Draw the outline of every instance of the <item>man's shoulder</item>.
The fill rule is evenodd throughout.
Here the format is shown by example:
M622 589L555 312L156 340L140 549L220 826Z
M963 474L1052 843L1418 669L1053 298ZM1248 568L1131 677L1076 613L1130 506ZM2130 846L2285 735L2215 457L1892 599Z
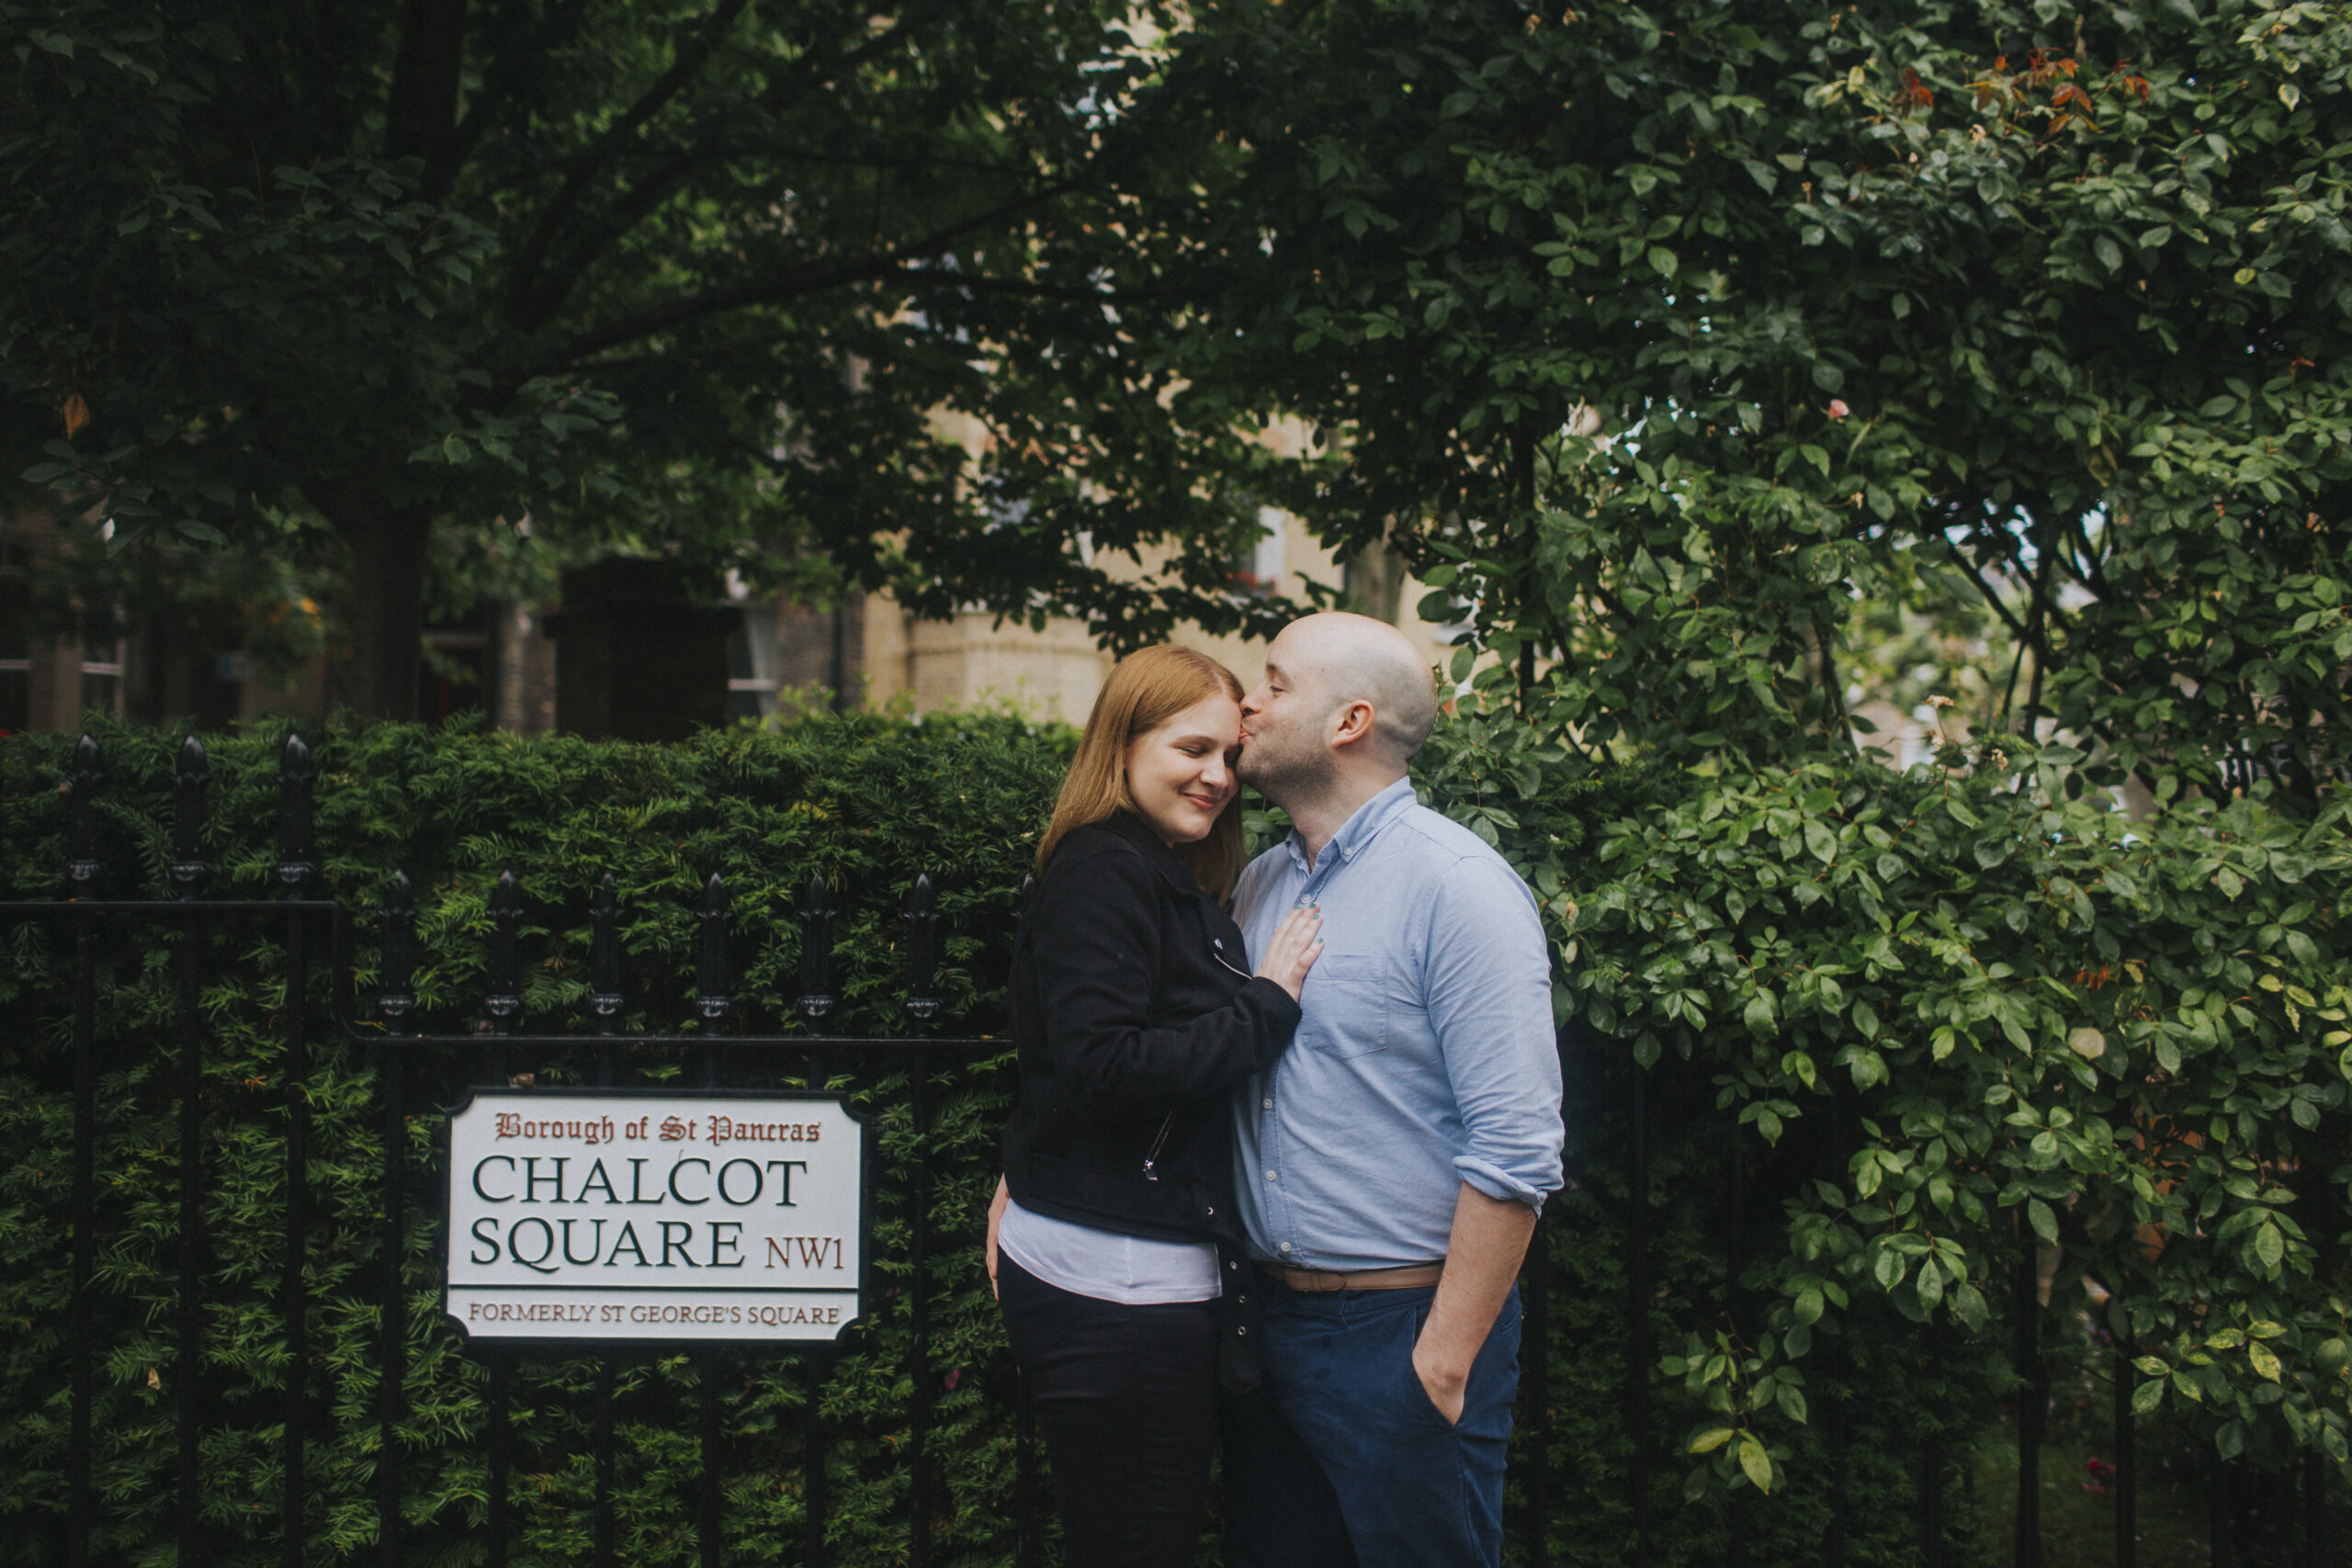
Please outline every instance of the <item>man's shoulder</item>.
M1393 856L1432 883L1434 891L1449 888L1463 892L1506 893L1532 905L1534 897L1499 852L1471 829L1430 807L1417 803L1404 808L1390 827L1396 838Z
M1449 864L1467 861L1489 863L1508 871L1508 865L1497 850L1474 831L1431 807L1417 802L1401 808L1391 826L1406 852L1439 863Z

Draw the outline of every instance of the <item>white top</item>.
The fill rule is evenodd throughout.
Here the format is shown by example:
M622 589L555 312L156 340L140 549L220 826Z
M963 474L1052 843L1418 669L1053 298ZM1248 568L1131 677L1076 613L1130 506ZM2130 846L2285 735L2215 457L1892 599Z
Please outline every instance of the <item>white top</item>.
M998 1243L1001 1250L1035 1278L1077 1295L1125 1304L1160 1304L1214 1300L1221 1294L1215 1246L1205 1243L1178 1243L1139 1238L1035 1213L1009 1200L1000 1223Z

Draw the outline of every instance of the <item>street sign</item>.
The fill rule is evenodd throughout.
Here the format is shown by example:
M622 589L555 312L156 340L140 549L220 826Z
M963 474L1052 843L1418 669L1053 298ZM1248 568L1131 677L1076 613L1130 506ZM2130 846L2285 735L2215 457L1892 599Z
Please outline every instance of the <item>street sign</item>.
M472 1338L619 1340L831 1341L859 1314L865 1232L864 1128L834 1095L719 1090L679 1091L537 1089L479 1092L448 1116L447 1311Z

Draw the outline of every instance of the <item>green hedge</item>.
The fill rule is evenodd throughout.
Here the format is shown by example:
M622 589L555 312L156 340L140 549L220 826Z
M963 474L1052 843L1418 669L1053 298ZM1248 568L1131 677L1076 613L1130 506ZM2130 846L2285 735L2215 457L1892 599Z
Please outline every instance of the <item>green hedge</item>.
M2156 1421L2275 1460L2296 1437L2341 1443L2345 1103L2339 821L2301 827L2248 800L2132 824L2067 795L2063 753L1899 776L1860 763L1714 777L1637 769L1572 780L1567 760L1503 716L1466 715L1443 726L1419 769L1424 794L1502 847L1540 891L1559 953L1574 1176L1545 1223L1554 1561L1600 1566L1628 1550L1634 1451L1624 1393L1637 1367L1653 1404L1649 1511L1657 1562L1719 1561L1737 1527L1758 1564L1817 1561L1843 1428L1849 1562L1911 1562L1928 1465L1939 1461L1953 1563L1985 1561L1991 1538L1964 1496L1962 1467L2014 1386L2011 1272L2044 1227L2064 1245L2045 1333L2058 1350L2088 1271L2165 1377ZM997 716L913 722L820 715L768 735L731 730L669 749L383 728L314 735L322 878L366 931L394 867L417 879L423 1006L458 1029L478 1016L490 891L502 869L523 878L530 1015L569 1024L582 1011L589 890L607 868L620 883L637 1021L686 1027L699 883L717 869L732 886L747 1024L775 1026L797 987L797 894L816 873L835 887L841 1028L896 1029L898 901L919 870L941 887L947 1022L998 1029L1012 902L1070 739ZM205 1524L217 1563L274 1562L282 1351L275 1297L282 1208L281 933L259 922L214 945L206 993ZM174 1490L175 935L107 944L100 995L99 1441L105 1549L132 1562L169 1562ZM53 931L20 923L0 931L0 1563L54 1562L62 1510L69 949ZM975 1247L1011 1074L996 1055L940 1068L935 1079L933 1345L939 1561L1001 1563L1011 1556L1012 1377ZM321 1045L312 1079L313 1562L356 1561L372 1541L380 1105L371 1049ZM437 1309L435 1105L488 1069L450 1052L412 1075L409 1348L402 1449L412 1562L479 1560L485 1376ZM839 1562L894 1562L906 1550L906 1296L888 1292L865 1335L824 1368L819 1392L832 1440L826 1528ZM798 1561L802 1524L799 1363L731 1358L722 1367L729 1562ZM627 1562L693 1561L695 1365L651 1353L621 1369L618 1518ZM589 1541L591 1362L528 1360L515 1375L515 1562L582 1562ZM0 744L0 883L16 897L62 892L67 739L18 736ZM109 729L103 816L116 896L164 890L174 737ZM272 896L277 730L212 739L215 894ZM885 1286L904 1279L910 1140L901 1080L885 1065L838 1077L879 1115ZM1650 1099L1644 1333L1628 1335L1629 1106L1637 1073ZM687 1052L628 1052L627 1082L676 1072ZM579 1055L509 1063L548 1083L582 1076ZM1770 1497L1748 1490L1742 1452L1770 1461ZM2168 1236L2156 1258L2130 1227L2153 1222Z
M977 1032L997 1028L1013 899L1067 751L1066 736L989 716L922 725L820 718L775 737L728 731L673 748L438 734L407 727L315 736L317 838L324 886L354 909L365 933L393 870L408 869L419 889L417 995L426 1018L460 1031L479 1018L491 888L511 868L526 894L525 1010L537 1022L576 1025L585 1007L588 897L607 869L620 886L633 1027L677 1029L689 1016L700 885L715 870L731 885L744 1024L772 1028L798 988L798 892L818 874L837 889L835 1029L900 1033L898 909L918 871L937 884L945 942L938 980L946 1015ZM282 941L275 922L252 922L215 945L204 996L206 1213L205 1518L220 1563L276 1562L282 1324L275 1302L283 1210ZM100 996L99 1537L107 1552L151 1559L173 1535L175 1172L173 934L152 927L148 942L109 940ZM0 1253L6 1327L0 1342L0 1562L55 1562L64 1431L68 942L25 923L4 931ZM373 1535L380 1117L372 1052L328 1041L323 964L313 966L311 1325L318 1395L309 1470L317 1512L312 1561L355 1560ZM990 1190L1009 1068L995 1056L940 1066L934 1078L934 1450L957 1507L935 1520L944 1552L994 1551L1006 1537L1011 1459L1006 1368L971 1238ZM484 1510L484 1374L437 1305L437 1115L488 1065L435 1055L410 1076L409 1364L402 1463L414 1562L471 1560ZM904 1549L907 1177L911 1139L899 1066L851 1068L835 1052L835 1077L875 1108L885 1169L878 1249L885 1295L873 1329L831 1364L821 1393L833 1440L831 1530L845 1562L888 1562ZM631 1361L619 1376L619 1529L626 1562L692 1562L695 1373L689 1357ZM727 1360L728 1561L794 1561L800 1540L798 1417L807 1392L794 1362ZM589 1538L588 1361L528 1360L515 1376L515 1562L577 1559ZM209 741L216 897L274 897L277 732ZM123 729L105 733L104 823L116 897L164 889L173 739ZM11 739L0 772L11 896L56 897L62 865L64 739ZM653 1081L694 1065L688 1051L627 1052L622 1081ZM581 1053L508 1064L544 1083L580 1079L593 1064ZM737 1082L792 1081L738 1060ZM374 964L372 935L359 949L363 1001Z

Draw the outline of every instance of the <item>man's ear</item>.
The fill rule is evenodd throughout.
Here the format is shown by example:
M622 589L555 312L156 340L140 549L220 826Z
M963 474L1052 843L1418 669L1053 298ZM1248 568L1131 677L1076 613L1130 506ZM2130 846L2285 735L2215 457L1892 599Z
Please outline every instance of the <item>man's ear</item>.
M1333 747L1342 747L1361 742L1373 734L1375 716L1372 705L1361 699L1344 704L1339 712L1331 740Z

